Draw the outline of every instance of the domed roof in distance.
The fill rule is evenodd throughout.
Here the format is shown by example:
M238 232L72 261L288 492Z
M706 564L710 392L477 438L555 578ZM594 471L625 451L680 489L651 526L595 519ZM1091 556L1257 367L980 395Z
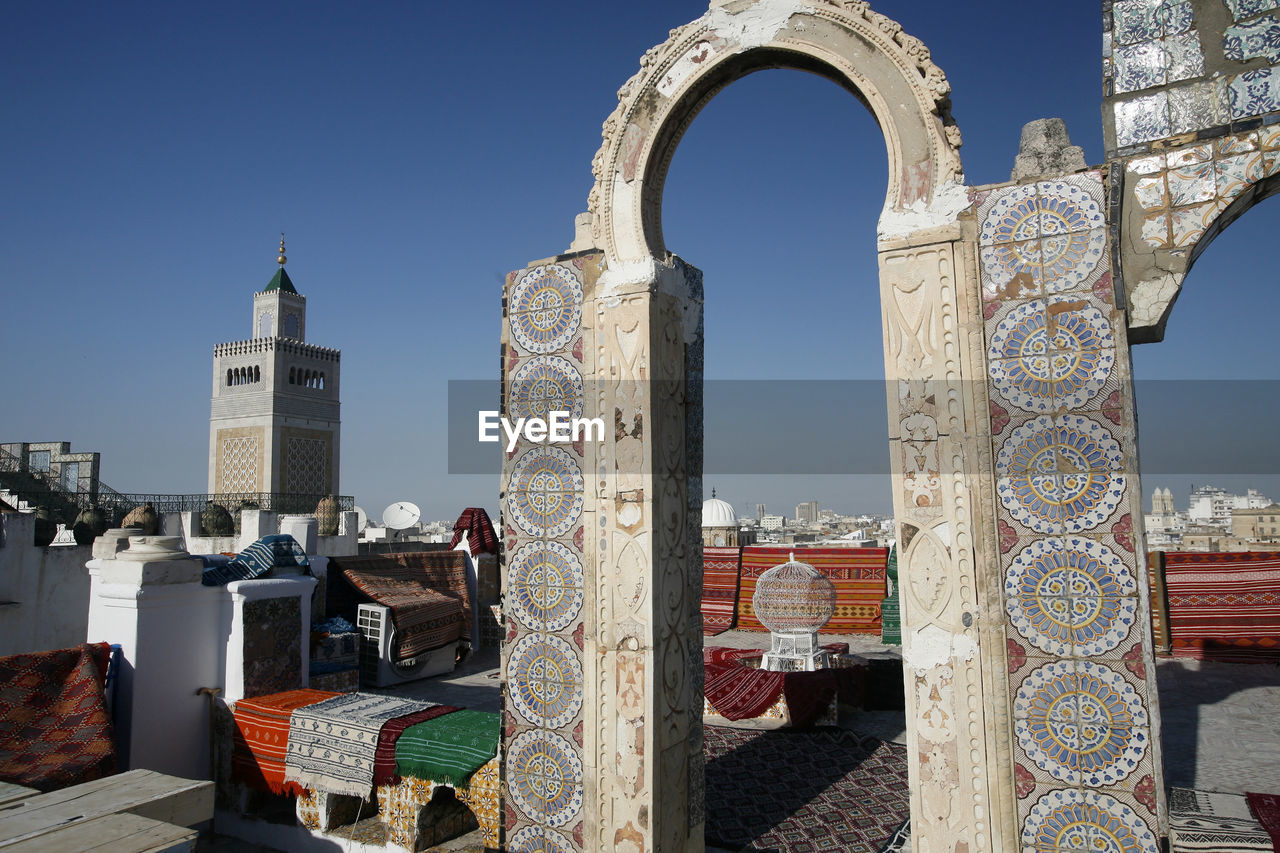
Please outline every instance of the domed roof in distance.
M731 504L725 501L716 498L713 490L712 497L704 502L702 509L702 527L737 527L737 517Z

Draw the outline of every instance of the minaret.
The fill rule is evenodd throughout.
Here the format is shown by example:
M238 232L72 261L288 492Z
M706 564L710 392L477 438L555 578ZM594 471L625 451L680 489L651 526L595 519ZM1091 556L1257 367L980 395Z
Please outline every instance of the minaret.
M215 346L210 428L209 492L222 494L285 493L320 497L338 492L340 421L339 373L340 351L306 343L306 298L297 291L286 271L285 241L282 233L277 261L279 267L264 290L254 294L251 338Z

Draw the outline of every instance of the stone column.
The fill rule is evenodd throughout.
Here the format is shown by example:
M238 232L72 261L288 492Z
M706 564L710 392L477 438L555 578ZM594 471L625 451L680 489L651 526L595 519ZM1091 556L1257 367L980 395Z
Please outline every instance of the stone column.
M511 419L561 407L604 421L604 441L585 440L563 446L523 443L507 458L503 476L507 636L502 665L508 712L504 732L505 843L511 851L694 851L702 849L700 561L697 519L690 506L701 500L701 275L677 259L605 271L600 254L584 253L541 261L509 276L504 327L505 414ZM558 399L547 388L565 389Z
M317 584L316 577L298 575L290 577L237 581L227 584L223 620L230 625L225 657L224 701L232 701L249 696L258 696L300 688L307 684L309 658L312 593Z
M123 767L150 769L187 778L209 778L209 725L207 700L195 692L202 687L222 685L220 618L222 590L201 586L202 563L182 550L179 537L120 536L121 531L109 531L95 543L95 558L87 564L94 580L87 641L118 643L122 649L115 695L115 729ZM123 540L129 546L117 551Z
M991 604L983 508L992 488L980 316L958 224L919 236L881 243L880 270L895 517L898 525L899 573L913 842L917 851L960 853L1016 850L1006 780L1011 775L1007 752L1008 730L1002 678L993 686L987 673L1003 670L1003 636L997 607Z

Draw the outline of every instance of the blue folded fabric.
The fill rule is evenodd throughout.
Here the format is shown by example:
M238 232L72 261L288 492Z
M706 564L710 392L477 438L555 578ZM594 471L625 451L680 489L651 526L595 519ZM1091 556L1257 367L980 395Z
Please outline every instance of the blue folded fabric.
M224 586L232 581L256 579L276 567L309 567L309 562L306 553L291 535L283 534L265 536L253 543L223 565L207 565L201 578L204 586Z

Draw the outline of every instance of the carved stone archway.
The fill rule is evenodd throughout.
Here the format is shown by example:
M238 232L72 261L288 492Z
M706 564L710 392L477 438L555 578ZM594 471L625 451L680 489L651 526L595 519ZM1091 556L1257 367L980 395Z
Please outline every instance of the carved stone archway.
M661 229L661 191L675 147L697 112L724 86L758 69L784 67L819 73L845 87L872 111L884 133L890 173L878 238L895 516L898 526L913 844L927 853L1005 853L1038 843L1062 810L1085 806L1104 819L1125 822L1147 851L1158 821L1128 807L1138 781L1160 777L1152 751L1141 750L1125 772L1097 777L1108 791L1095 791L1066 765L1032 771L1037 709L1017 691L1044 683L1043 694L1070 684L1080 653L1022 625L1003 592L1025 563L1071 549L1061 515L1067 481L1089 501L1138 493L1131 452L1095 454L1082 470L1059 469L1063 435L1103 438L1093 408L1132 420L1123 324L1101 294L1104 177L1099 173L978 193L964 186L945 78L920 42L857 0L736 0L718 3L644 55L640 72L624 85L594 161L587 230L568 253L536 262L507 276L503 331L504 406L511 417L564 407L609 425L605 441L554 445L524 442L507 455L502 476L507 634L501 667L507 708L503 748L504 844L512 851L697 851L703 847L702 687L700 597L702 274L666 250ZM996 351L1008 334L998 323L1014 314L1028 335L1102 329L1088 346L1110 354L1074 362L1118 377L1087 375L1072 400L1010 387L1009 366L1035 367L1031 358ZM1125 653L1133 671L1152 660L1136 629L1096 645L1094 668L1147 720L1148 684L1125 688L1111 658ZM1137 568L1132 534L1124 558L1113 555L1114 538L1078 544L1128 578L1121 617L1145 612L1146 573ZM1019 477L1047 487L1043 517L1024 506ZM1048 447L1045 472L1021 464L1022 446ZM1114 520L1096 513L1071 520L1089 538ZM1028 291L1048 269L1055 274L1052 299ZM1041 233L1038 217L1067 212ZM1055 420L1073 409L1084 412L1068 424ZM1154 719L1133 737L1152 739ZM1136 439L1126 432L1118 441L1128 452Z

